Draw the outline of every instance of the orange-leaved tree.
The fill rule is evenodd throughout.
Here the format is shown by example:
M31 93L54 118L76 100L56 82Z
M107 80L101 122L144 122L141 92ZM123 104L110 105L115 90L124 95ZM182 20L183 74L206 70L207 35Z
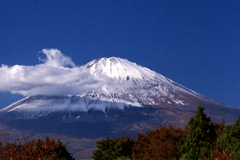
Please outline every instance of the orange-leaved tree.
M33 140L22 144L16 140L12 143L5 142L5 143L0 142L0 159L5 160L13 159L24 160L28 159L35 160L55 160L53 159L60 160L74 160L74 159L70 153L68 152L66 148L66 143L64 146L60 140L56 141L54 139L50 139L47 137L45 141L38 139L37 141ZM4 136L6 135L5 133Z

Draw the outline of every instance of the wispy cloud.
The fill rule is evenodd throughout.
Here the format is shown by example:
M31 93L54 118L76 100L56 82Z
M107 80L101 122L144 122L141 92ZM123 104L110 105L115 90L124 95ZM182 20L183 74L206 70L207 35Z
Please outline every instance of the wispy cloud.
M107 77L97 77L90 74L88 70L84 70L80 67L75 65L73 61L68 57L62 54L59 50L55 49L43 49L42 52L46 57L45 59L39 58L42 63L32 66L15 65L13 66L2 65L0 68L0 91L8 91L12 93L16 93L21 94L25 96L32 95L66 95L87 92L85 91L96 90L105 87L109 84L110 86L116 85L114 80Z
M59 50L55 49L44 49L43 48L42 53L46 55L46 59L41 59L39 56L39 60L44 62L44 65L52 67L67 67L69 66L74 67L76 66L72 60L68 57L62 54Z

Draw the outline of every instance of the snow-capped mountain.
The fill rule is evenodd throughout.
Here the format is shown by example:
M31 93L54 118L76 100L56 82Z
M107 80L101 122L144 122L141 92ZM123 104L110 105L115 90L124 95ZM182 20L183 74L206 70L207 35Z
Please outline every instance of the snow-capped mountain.
M0 111L0 122L10 126L19 130L30 130L36 132L46 132L63 134L68 136L81 137L103 137L110 136L114 137L128 135L136 137L137 132L144 132L150 129L155 129L156 126L163 125L174 125L180 127L184 127L187 123L190 117L194 115L199 104L205 107L205 111L213 122L217 122L234 123L240 114L240 110L226 106L203 96L167 78L162 75L151 70L121 58L112 57L110 58L103 58L94 60L81 67L80 71L85 73L95 80L90 83L96 82L98 89L89 90L85 92L73 93L72 95L62 96L33 95L25 98L8 106ZM78 77L80 79L85 77Z
M135 107L143 107L147 105L159 105L163 103L170 105L174 104L185 106L190 104L186 99L189 95L196 98L207 101L213 101L187 88L176 83L160 74L157 73L149 69L136 64L124 59L113 57L109 58L102 58L94 60L81 67L81 71L88 72L95 78L101 80L104 85L98 90L92 90L85 93L82 93L65 96L48 96L40 95L27 97L1 110L1 112L24 112L23 116L26 118L30 118L43 116L56 111L79 111L86 112L90 109L97 110L105 111L110 108L116 108L122 110L126 107L132 106Z

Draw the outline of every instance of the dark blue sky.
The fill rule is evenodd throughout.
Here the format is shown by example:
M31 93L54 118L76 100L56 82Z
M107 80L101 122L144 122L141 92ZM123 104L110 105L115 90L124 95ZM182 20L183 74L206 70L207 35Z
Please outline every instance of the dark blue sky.
M3 64L10 66L17 64L22 65L35 65L40 63L37 57L42 49L47 48L56 48L66 55L72 58L76 65L83 65L93 59L112 56L124 58L155 71L201 94L217 101L233 107L240 107L240 34L240 1L236 0L201 0L184 0L180 1L166 0L149 1L109 0L102 1L98 0L76 0L0 0L0 65ZM0 109L22 97L1 92L0 95Z

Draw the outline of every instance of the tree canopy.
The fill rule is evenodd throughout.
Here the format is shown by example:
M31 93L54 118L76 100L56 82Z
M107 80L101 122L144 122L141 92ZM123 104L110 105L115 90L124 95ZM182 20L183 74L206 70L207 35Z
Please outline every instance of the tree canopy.
M45 141L39 139L36 141L34 140L27 142L23 144L19 143L17 143L18 140L12 143L5 142L7 143L3 144L1 141L0 144L0 159L4 160L15 159L24 160L28 159L37 160L41 159L50 160L74 160L73 156L70 154L66 148L66 145L63 145L59 138L57 142L53 139L49 139L47 136Z
M93 154L92 158L96 160L106 160L106 159L110 160L120 158L131 158L132 156L132 147L134 143L134 140L128 136L123 137L114 139L113 140L107 137L107 139L105 140L97 141L97 147L98 149L93 152Z

